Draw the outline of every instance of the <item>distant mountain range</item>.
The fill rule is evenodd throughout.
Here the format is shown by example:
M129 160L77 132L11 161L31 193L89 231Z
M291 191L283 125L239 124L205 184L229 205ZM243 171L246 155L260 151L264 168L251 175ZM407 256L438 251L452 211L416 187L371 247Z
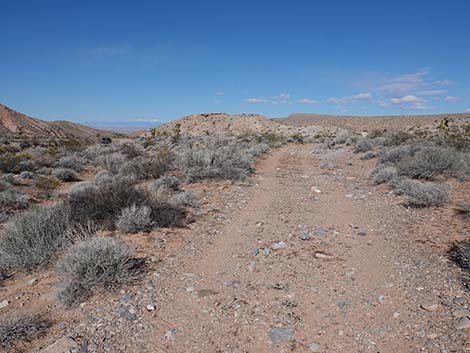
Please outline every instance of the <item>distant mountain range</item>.
M18 112L4 105L0 104L0 137L25 137L30 138L34 137L38 138L81 139L85 139L96 138L100 136L109 134L108 132L96 129L80 124L67 121L57 121L49 122L39 119L33 118Z

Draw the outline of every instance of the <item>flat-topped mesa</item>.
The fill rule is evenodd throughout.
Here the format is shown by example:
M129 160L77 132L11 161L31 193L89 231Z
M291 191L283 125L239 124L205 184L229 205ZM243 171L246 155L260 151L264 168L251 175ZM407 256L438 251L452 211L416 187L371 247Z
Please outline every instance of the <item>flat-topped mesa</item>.
M253 114L237 114L215 113L203 113L201 114L193 114L160 126L155 129L156 133L162 133L171 134L178 130L181 135L185 135L194 136L208 134L225 134L229 133L236 134L274 132L280 130L280 125L277 123L261 115Z

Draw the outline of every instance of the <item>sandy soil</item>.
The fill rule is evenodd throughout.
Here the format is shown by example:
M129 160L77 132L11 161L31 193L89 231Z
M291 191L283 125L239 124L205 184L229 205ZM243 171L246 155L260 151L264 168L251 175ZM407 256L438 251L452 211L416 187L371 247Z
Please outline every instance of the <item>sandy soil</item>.
M464 223L452 211L453 203L440 209L406 209L400 198L390 193L386 186L373 187L367 177L376 161L363 161L348 149L326 150L316 145L289 145L275 151L260 161L255 175L244 183L209 183L195 186L205 203L205 214L185 229L165 229L149 234L129 235L124 238L135 245L139 255L149 258L149 271L138 285L117 292L98 295L76 308L64 309L53 299L53 275L46 273L28 293L41 299L45 304L41 306L56 321L49 335L33 343L35 349L45 346L68 334L82 345L82 352L194 352L200 353L223 352L381 352L465 352L470 350L469 330L457 330L458 313L470 303L469 293L464 291L456 268L449 263L445 253L451 242L464 237ZM7 295L13 296L12 287L18 293L30 277L17 277L6 283ZM11 310L30 307L32 303L11 297ZM459 200L470 185L455 184L455 198Z

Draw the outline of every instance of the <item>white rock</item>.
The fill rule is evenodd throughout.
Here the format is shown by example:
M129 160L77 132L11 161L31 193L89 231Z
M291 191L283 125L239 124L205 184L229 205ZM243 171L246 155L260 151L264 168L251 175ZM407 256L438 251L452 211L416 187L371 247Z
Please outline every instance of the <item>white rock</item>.
M9 304L10 303L6 300L4 300L0 302L0 309L2 309L8 306Z
M284 242L280 241L282 242L278 242L274 244L272 248L275 250L285 249L287 246Z

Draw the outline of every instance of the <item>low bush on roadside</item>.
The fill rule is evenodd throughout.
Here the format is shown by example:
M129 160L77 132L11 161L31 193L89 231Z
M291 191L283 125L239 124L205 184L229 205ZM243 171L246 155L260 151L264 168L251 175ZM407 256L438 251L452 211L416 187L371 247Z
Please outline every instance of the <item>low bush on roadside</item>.
M413 180L406 179L398 181L395 185L396 193L405 195L409 197L409 205L417 207L424 207L439 206L447 202L450 198L451 190L450 186L442 183L432 183L434 182L423 183Z
M403 175L413 179L426 179L430 180L439 175L445 175L463 178L467 172L468 167L462 155L454 150L448 148L432 147L427 147L416 152L413 156L409 156L403 159L397 164L397 168L400 175Z
M193 182L205 179L217 179L240 180L244 179L251 173L252 169L251 164L254 157L247 152L251 145L248 143L241 143L236 138L216 136L214 137L205 137L195 141L190 141L179 147L179 156L178 161L183 172L189 182Z
M165 189L175 191L179 190L180 184L179 180L176 177L172 176L162 176L151 184L150 188L155 190L160 189Z
M366 138L362 138L358 141L357 141L355 150L353 151L356 153L364 153L369 151L373 149L374 146L371 140L370 139L365 137Z
M457 243L452 246L449 252L450 259L458 266L463 270L463 280L466 287L470 289L470 241L468 239Z
M142 231L147 231L151 230L153 226L152 215L152 209L148 206L138 206L134 205L122 209L120 214L116 221L116 227L121 230L131 233L136 233Z
M50 196L53 190L57 189L60 185L60 180L53 176L43 176L41 175L36 178L34 182L35 186L47 197L51 197Z
M14 216L13 215L0 236L0 262L10 270L30 271L49 264L52 258L58 250L62 249L69 241L66 235L66 231L69 226L69 216L67 211L62 207L37 207L20 215Z
M385 167L383 168L378 168L374 170L371 174L371 179L373 183L373 184L378 185L378 184L387 183L394 180L399 175L394 167Z
M388 149L387 149L380 154L380 163L388 163L395 164L407 157L413 155L415 151L410 147L412 146L398 146L400 147L396 147Z
M138 262L133 256L133 252L125 242L112 238L96 237L85 241L77 243L68 250L59 261L56 268L63 281L62 285L63 287L59 294L59 299L66 304L71 304L76 303L85 299L92 294L92 290L103 289L111 289L120 285L130 282L135 279L138 272L137 267Z
M27 314L21 314L13 313L15 314L2 315L0 318L0 347L8 352L17 352L18 344L21 344L34 338L46 330L49 325L49 323L38 316Z
M168 226L179 225L185 216L185 210L171 205L164 200L160 200L156 198L149 192L145 189L136 187L134 179L117 177L107 183L92 184L80 190L72 192L65 201L65 205L70 209L71 219L76 223L92 222L98 225L109 228L113 228L117 217L121 214L121 210L134 205L139 207L148 206L152 211L151 216L155 226Z
M12 188L0 191L0 211L7 211L25 209L30 206L30 198L27 194Z
M109 172L115 175L119 173L123 167L124 164L128 161L127 157L120 153L121 152L116 152L114 153L104 154L99 156L96 160L98 165L100 166Z
M71 169L62 168L59 168L52 170L51 175L62 181L67 182L71 182L79 180L75 172Z
M166 172L170 169L173 160L173 156L171 152L166 150L161 150L156 155L144 157L137 157L131 160L124 165L121 170L120 174L131 177L138 179L136 180L156 179L162 176Z

